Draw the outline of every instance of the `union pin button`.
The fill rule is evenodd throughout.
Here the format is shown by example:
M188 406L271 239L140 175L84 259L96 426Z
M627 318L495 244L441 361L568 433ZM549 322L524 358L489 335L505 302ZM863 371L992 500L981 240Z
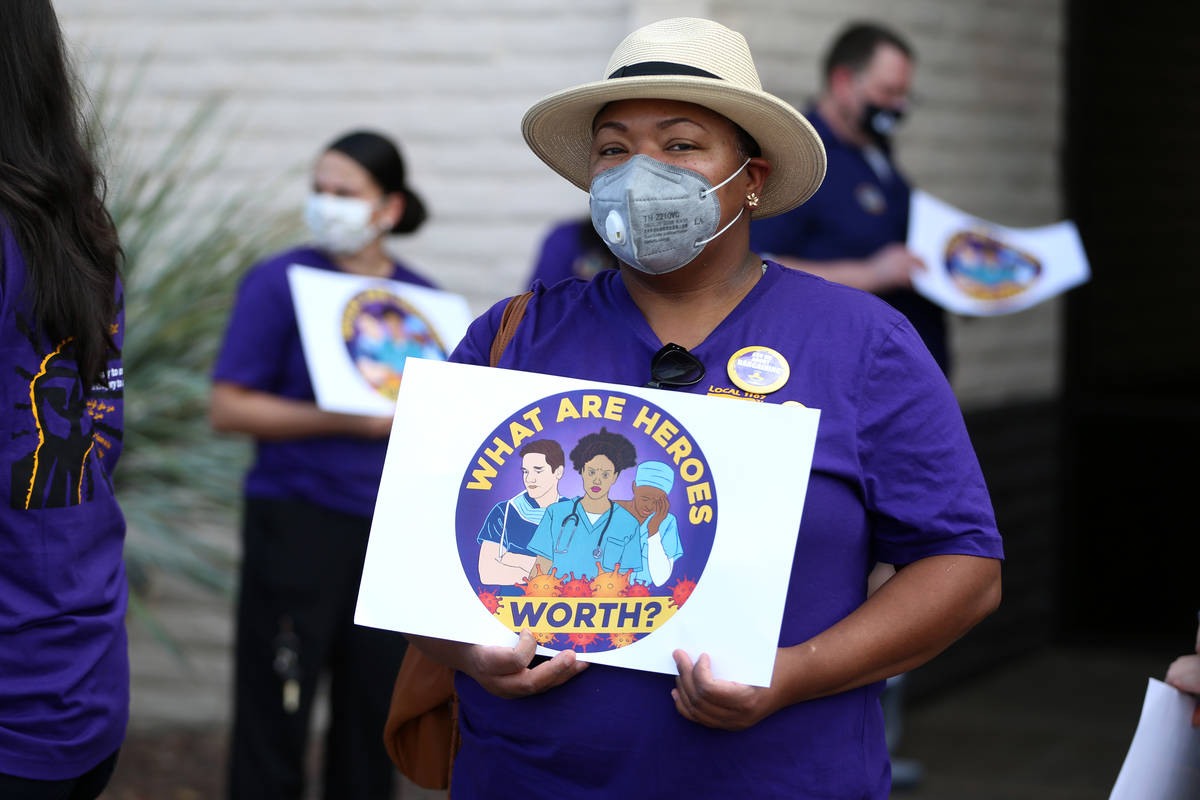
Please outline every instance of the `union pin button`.
M730 380L739 388L750 393L767 394L777 391L785 385L790 375L790 367L783 355L773 349L763 346L749 346L738 350L729 359L727 369Z

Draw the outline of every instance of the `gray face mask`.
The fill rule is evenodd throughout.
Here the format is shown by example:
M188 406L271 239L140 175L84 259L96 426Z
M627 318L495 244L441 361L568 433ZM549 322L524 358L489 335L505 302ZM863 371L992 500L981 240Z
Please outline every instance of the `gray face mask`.
M721 230L717 231L721 210L715 191L733 179L749 163L749 159L722 183L714 187L703 175L688 169L663 163L640 154L595 176L590 187L590 208L593 227L620 261L649 274L664 274L683 267L697 256L707 243L724 233L741 215L744 209Z

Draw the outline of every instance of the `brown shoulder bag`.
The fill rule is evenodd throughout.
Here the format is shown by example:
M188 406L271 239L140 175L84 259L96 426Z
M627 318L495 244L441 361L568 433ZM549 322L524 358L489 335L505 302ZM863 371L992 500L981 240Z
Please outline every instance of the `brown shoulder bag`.
M457 698L454 692L454 671L426 657L417 647L410 644L402 661L394 686L384 733L385 748L399 771L417 785L427 789L448 790L454 757L459 745L457 718ZM519 327L532 292L526 292L511 299L506 307L491 347L489 362L494 368Z

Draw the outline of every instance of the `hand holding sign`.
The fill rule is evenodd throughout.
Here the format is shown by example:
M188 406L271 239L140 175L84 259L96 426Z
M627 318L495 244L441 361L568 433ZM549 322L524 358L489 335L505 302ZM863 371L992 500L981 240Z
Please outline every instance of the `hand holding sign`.
M543 692L562 684L588 667L587 662L577 661L575 651L562 651L549 660L530 668L537 646L536 641L528 630L523 630L515 647L476 645L466 646L467 664L465 671L490 693L503 698L516 698Z
M716 679L712 672L710 656L702 654L694 665L685 650L675 650L674 657L679 671L675 688L671 694L679 713L686 718L708 727L730 730L741 730L749 727L778 709L774 701L772 689Z

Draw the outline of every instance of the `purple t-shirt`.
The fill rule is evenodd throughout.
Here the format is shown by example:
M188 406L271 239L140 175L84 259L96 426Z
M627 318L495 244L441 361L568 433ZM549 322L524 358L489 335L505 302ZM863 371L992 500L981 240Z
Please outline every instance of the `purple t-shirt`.
M617 267L617 260L593 228L590 217L558 223L547 233L542 242L534 269L529 282L531 286L538 280L549 286L569 278L578 278L589 280L600 272Z
M282 252L254 266L243 280L213 372L213 379L284 397L312 401L316 398L306 366L286 270L294 264L338 272L338 267L323 253L309 247ZM256 458L245 480L246 496L273 499L301 498L338 511L365 516L372 515L386 451L386 439L326 436L256 443ZM432 284L398 262L389 278L432 288Z
M828 164L826 178L812 198L790 212L751 222L751 249L765 257L786 256L815 261L846 259L865 259L887 245L906 242L911 189L888 153L884 155L888 172L881 176L873 167L862 149L841 140L814 107L805 113L825 145ZM910 289L896 289L879 295L909 319L945 372L950 366L944 310Z
M0 446L5 496L0 506L0 773L42 780L74 778L115 752L123 740L129 707L129 668L125 625L127 586L122 554L126 524L113 492L111 474L121 450L123 434L123 377L120 356L115 354L98 386L83 387L71 342L52 340L31 317L25 262L8 227L0 221L3 255L0 283L0 401L4 410ZM123 341L123 294L118 286L118 316L112 328L118 351Z
M966 554L998 558L1003 554L987 491L954 396L934 361L904 316L871 295L770 263L762 279L706 340L691 351L705 363L706 377L689 391L702 394L735 389L726 368L732 354L746 346L766 346L784 355L791 369L790 379L765 402L795 401L822 410L814 459L789 585L779 645L800 644L845 617L864 601L867 575L875 561L902 564L936 554ZM576 678L541 695L515 700L496 699L467 676L458 675L463 746L455 762L455 798L503 796L634 797L887 798L890 777L879 698L881 683L788 707L743 732L718 731L692 723L677 714L670 696L673 676L594 665ZM538 288L500 367L630 385L648 381L651 356L662 346L626 291L620 273L611 270L592 279ZM484 365L505 304L501 302L473 324L450 360ZM747 458L754 455L754 441L746 441Z

